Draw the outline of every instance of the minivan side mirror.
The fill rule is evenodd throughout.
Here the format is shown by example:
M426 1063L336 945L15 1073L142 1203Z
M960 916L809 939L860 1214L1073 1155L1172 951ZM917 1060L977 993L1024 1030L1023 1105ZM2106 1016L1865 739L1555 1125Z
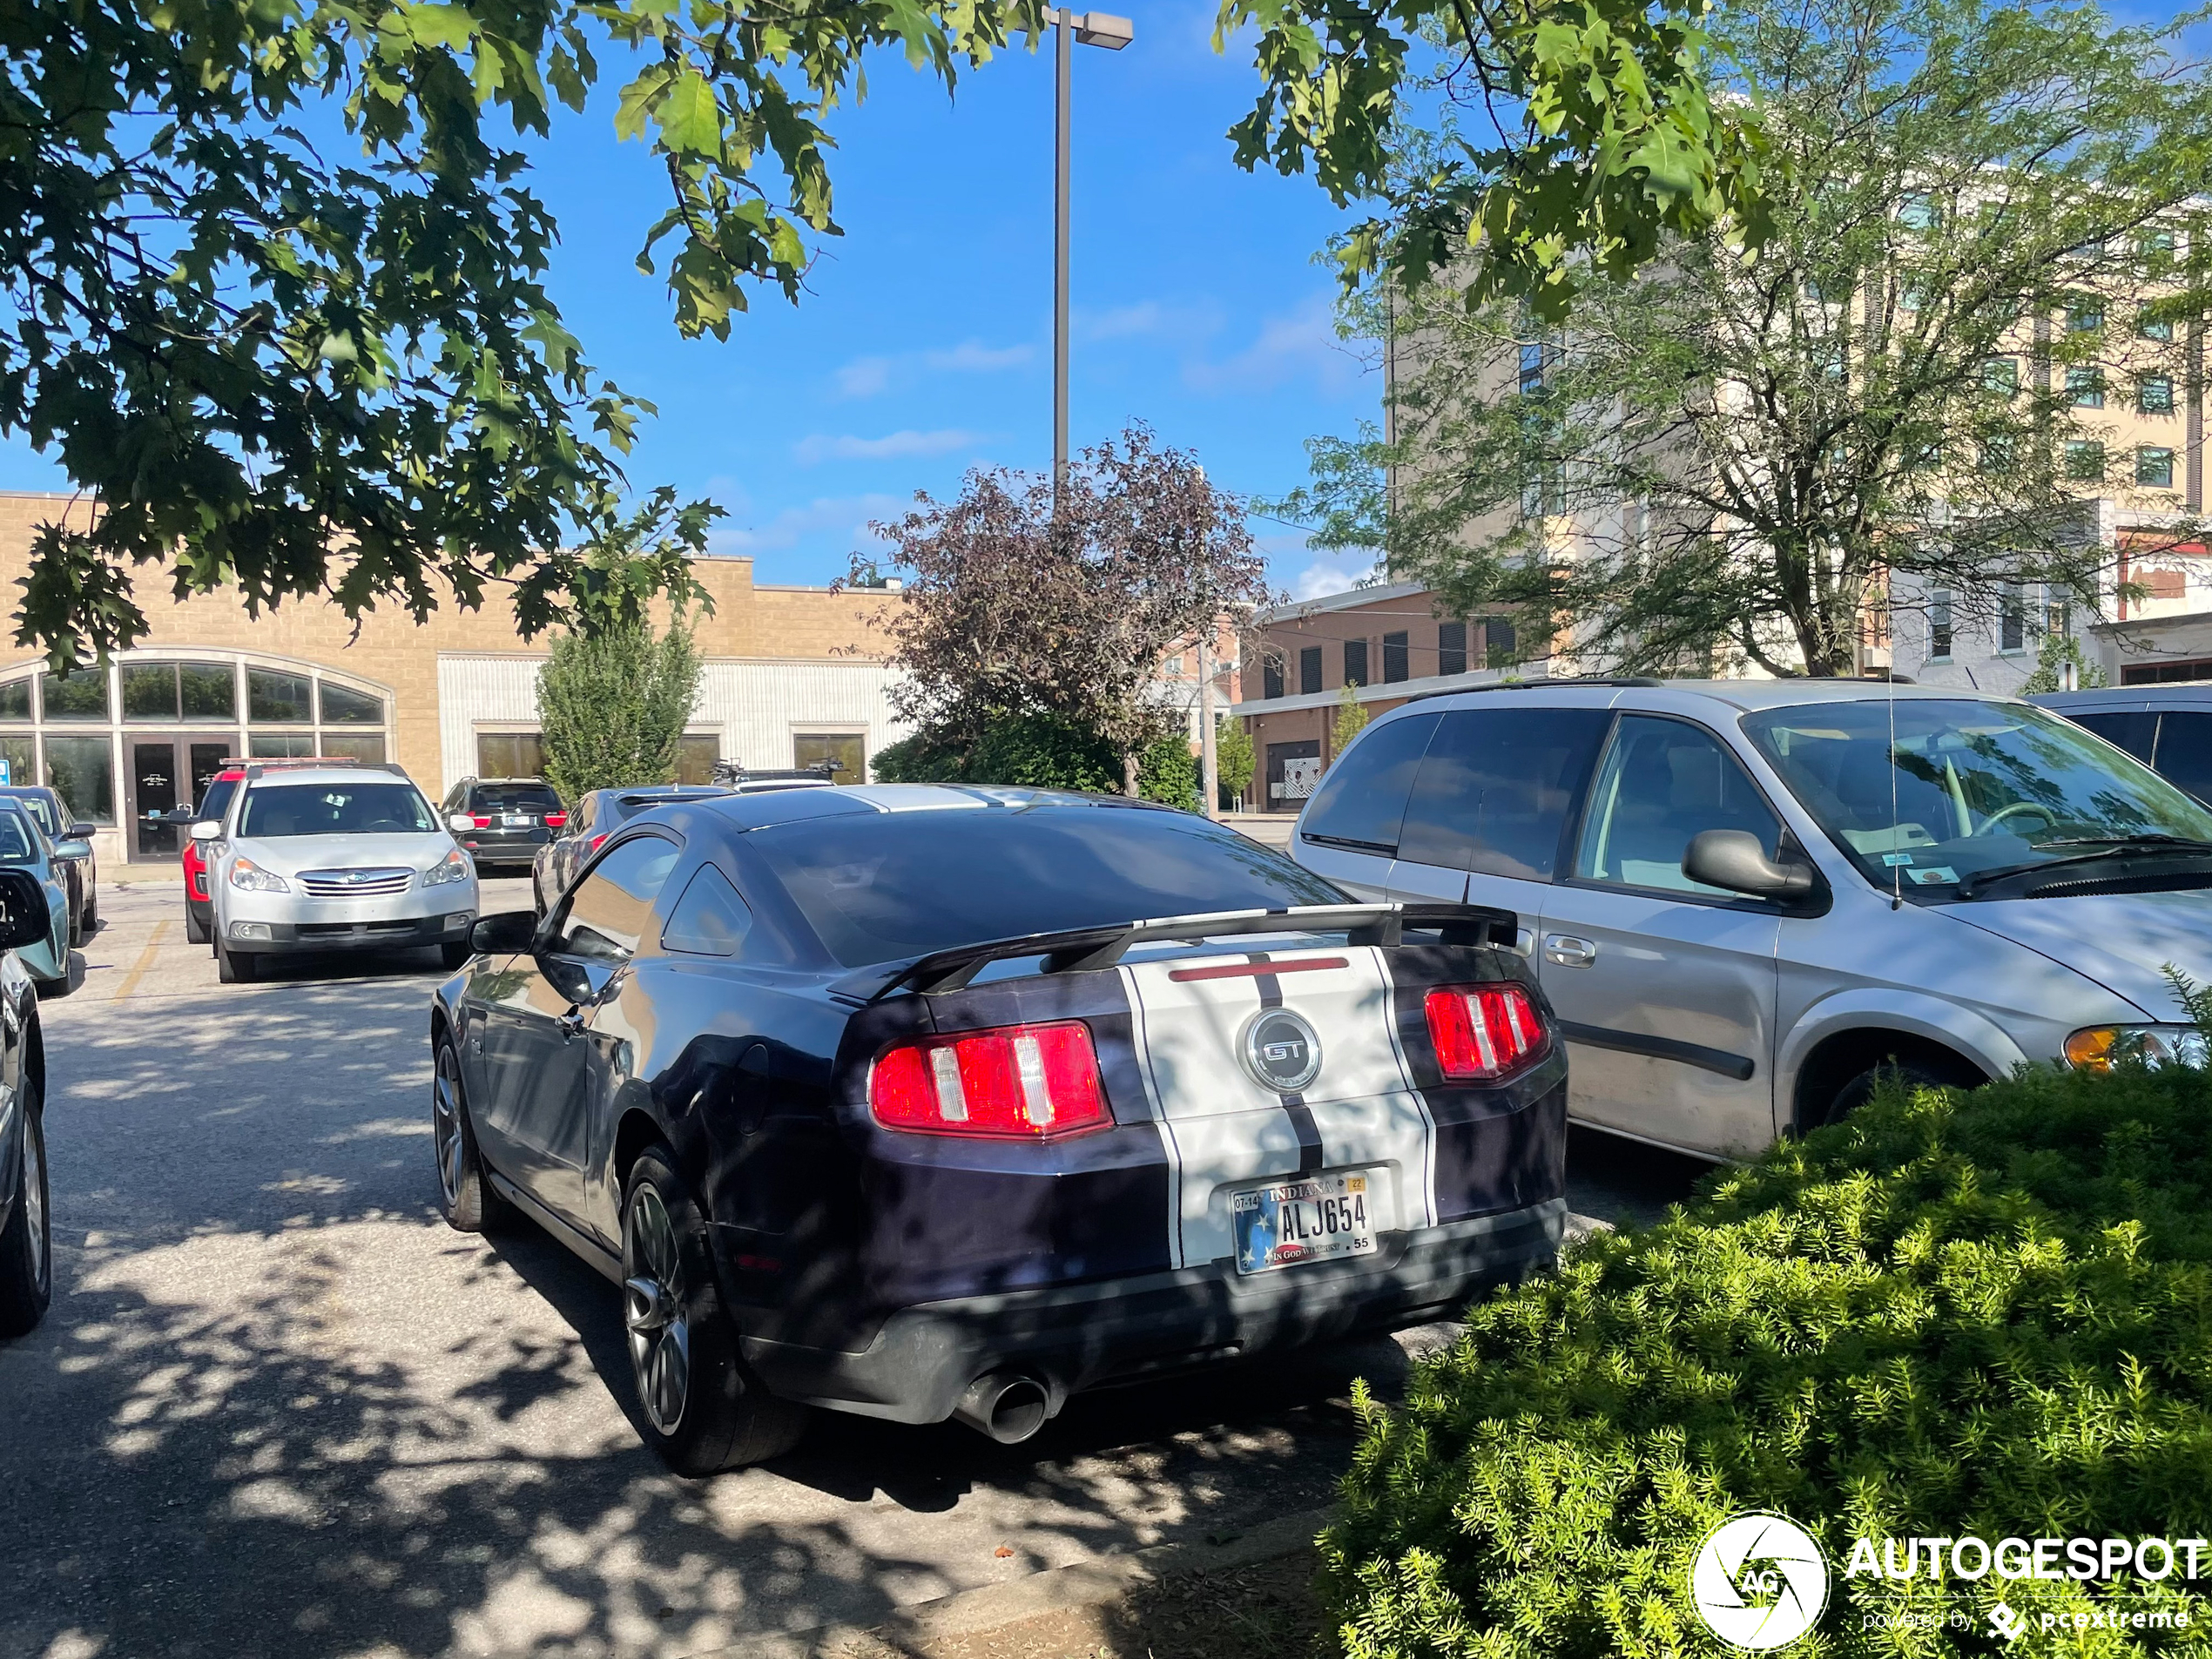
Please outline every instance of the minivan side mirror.
M201 819L192 822L189 831L190 839L201 842L212 842L221 839L223 832L222 822L218 819Z
M1778 862L1768 858L1757 836L1742 830L1716 829L1702 832L1690 840L1681 864L1683 873L1693 881L1749 897L1788 901L1808 899L1816 890L1817 872L1802 853Z

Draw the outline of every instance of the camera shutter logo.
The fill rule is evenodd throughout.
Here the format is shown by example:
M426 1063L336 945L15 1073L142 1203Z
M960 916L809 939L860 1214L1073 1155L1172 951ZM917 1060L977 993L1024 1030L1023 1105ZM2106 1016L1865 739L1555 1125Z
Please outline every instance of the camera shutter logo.
M1829 1570L1817 1541L1794 1523L1780 1516L1755 1512L1733 1518L1710 1533L1696 1555L1689 1577L1692 1597L1709 1628L1725 1642L1748 1650L1780 1649L1811 1630L1824 1609L1829 1587Z

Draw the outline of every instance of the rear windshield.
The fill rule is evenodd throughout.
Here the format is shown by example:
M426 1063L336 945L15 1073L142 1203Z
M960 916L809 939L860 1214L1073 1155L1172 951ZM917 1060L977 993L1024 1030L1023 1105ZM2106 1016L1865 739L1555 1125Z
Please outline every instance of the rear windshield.
M472 809L481 812L523 812L533 813L560 811L560 799L548 784L525 783L480 785L472 792Z
M1025 810L953 810L817 819L754 831L745 841L764 856L834 959L848 968L899 960L960 945L1031 934L1197 913L1346 902L1344 892L1246 837L1185 813L1138 809L1062 807Z
M246 839L349 833L425 833L435 829L435 822L419 792L408 784L383 781L355 784L258 786L247 792L239 834Z

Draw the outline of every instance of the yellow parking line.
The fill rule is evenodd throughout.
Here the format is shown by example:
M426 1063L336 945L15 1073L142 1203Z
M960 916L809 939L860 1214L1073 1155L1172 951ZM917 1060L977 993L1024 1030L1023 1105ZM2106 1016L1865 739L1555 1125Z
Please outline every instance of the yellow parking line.
M125 1000L131 996L156 958L158 948L170 926L171 919L165 918L156 923L140 955L129 971L112 1000Z

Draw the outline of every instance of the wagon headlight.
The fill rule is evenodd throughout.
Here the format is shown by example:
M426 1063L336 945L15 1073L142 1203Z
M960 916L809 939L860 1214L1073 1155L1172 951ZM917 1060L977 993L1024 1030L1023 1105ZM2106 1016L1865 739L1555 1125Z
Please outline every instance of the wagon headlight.
M2065 1059L2074 1069L2106 1072L2133 1059L2150 1067L2178 1065L2202 1069L2207 1060L2205 1040L2194 1028L2185 1026L2119 1025L2084 1028L2070 1035L2064 1046Z
M460 882L469 880L473 873L473 868L465 853L455 848L436 865L423 872L421 877L421 885L426 887Z
M257 866L249 860L241 857L233 861L227 878L233 887L246 891L280 893L290 892L289 882L281 875Z

